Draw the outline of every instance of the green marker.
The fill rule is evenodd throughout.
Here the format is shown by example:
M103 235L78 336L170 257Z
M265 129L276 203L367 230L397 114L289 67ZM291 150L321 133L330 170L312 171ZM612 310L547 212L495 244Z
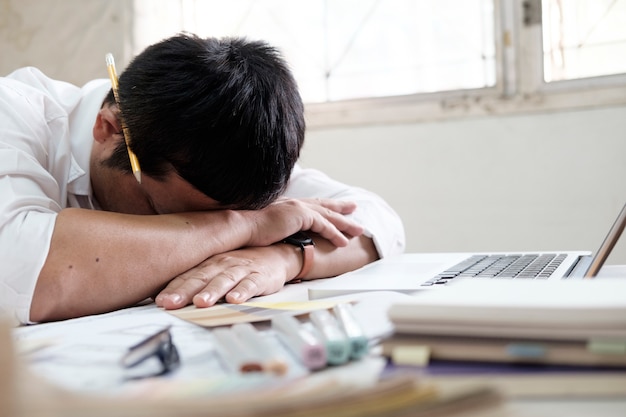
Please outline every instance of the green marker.
M351 352L351 348L349 340L337 321L327 309L317 310L310 313L310 319L318 332L325 346L328 365L340 365L345 363L349 360Z
M334 306L333 311L340 325L340 327L349 339L351 346L351 359L359 359L366 355L369 351L369 341L364 331L357 321L354 315L352 305L348 303L342 303Z

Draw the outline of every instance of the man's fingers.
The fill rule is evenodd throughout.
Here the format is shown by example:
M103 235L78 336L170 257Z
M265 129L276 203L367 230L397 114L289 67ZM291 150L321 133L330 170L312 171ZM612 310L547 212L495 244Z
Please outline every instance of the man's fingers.
M362 227L353 221L340 214L328 211L325 214L314 220L310 228L310 230L318 234L328 240L334 245L338 247L342 247L347 245L349 241L346 235L353 236L360 236L364 231Z
M304 199L309 203L318 205L325 208L341 214L349 214L353 212L357 208L357 204L355 202L332 199L324 199L318 198L316 199Z
M225 295L226 302L238 304L246 301L255 296L263 294L265 290L258 274L252 274L242 280L231 290Z
M230 303L242 303L255 296L260 294L262 290L258 278L258 274L248 274L243 268L238 270L234 268L218 275L213 278L206 288L193 297L193 302L196 307L201 308L213 306L217 301L223 297Z
M155 304L166 309L178 309L191 304L193 297L206 286L210 279L210 275L205 271L203 271L201 266L197 266L173 279L155 298Z

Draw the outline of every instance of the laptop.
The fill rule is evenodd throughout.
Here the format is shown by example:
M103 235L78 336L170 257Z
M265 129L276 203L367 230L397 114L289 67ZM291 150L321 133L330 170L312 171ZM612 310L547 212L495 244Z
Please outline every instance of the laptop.
M315 299L366 291L396 291L408 293L417 291L443 288L453 280L479 278L499 279L550 280L568 278L591 278L595 277L611 252L626 226L626 203L597 251L594 255L586 251L496 253L408 253L379 260L354 271L332 278L308 282L308 299Z

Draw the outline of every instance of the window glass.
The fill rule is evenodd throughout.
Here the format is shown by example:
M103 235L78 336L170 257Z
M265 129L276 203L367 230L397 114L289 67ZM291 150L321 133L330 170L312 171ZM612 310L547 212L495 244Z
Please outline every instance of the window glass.
M622 73L626 72L626 0L542 0L542 11L544 72L544 81L549 82Z
M235 35L267 40L281 50L292 68L305 102L321 102L370 97L394 96L430 92L489 87L496 85L496 72L493 0L285 0L144 0L138 2L135 43L136 53L152 42L179 30L187 30L202 36L222 36ZM166 8L159 2L168 3Z

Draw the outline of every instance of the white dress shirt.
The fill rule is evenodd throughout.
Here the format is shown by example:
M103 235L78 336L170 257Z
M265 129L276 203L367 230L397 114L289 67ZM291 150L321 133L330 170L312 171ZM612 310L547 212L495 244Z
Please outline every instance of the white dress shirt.
M57 213L67 207L98 209L97 202L93 199L89 177L89 161L93 140L92 130L96 115L111 84L105 79L91 81L81 88L64 82L52 80L35 68L22 68L0 80L0 311L21 323L28 323L30 306L37 279L48 253ZM397 214L378 196L370 192L334 181L321 172L296 166L285 196L300 198L335 198L356 201L359 207L352 217L366 228L366 234L372 238L381 257L404 251L405 242L403 225Z

